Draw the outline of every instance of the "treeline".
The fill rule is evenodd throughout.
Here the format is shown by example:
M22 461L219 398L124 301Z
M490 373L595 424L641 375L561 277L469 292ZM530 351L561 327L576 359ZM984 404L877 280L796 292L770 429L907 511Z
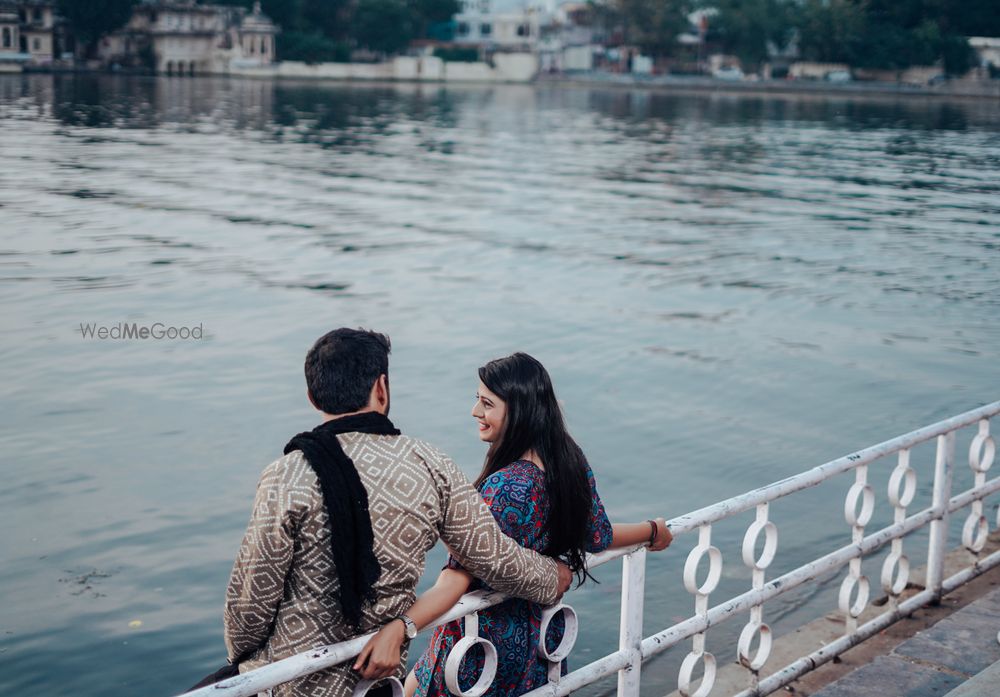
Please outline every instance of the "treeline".
M458 0L261 0L262 11L282 28L276 40L278 55L285 59L313 62L328 61L347 61L353 49L366 49L374 53L392 54L403 50L412 40L435 35L443 29L460 8ZM60 14L66 17L80 45L91 48L100 37L123 26L127 21L137 0L58 0ZM228 4L251 8L254 0L206 0L200 4Z
M706 43L739 57L744 66L754 68L766 60L771 52L782 51L794 45L803 60L844 63L861 68L900 69L913 65L930 65L941 62L948 73L961 75L974 65L975 56L965 37L974 36L1000 36L1000 2L996 0L706 0L700 3L681 0L590 0L596 15L610 34L620 33L624 42L640 46L646 53L657 56L680 56L695 49L679 44L672 38L689 29L687 17L694 9L708 10Z
M377 54L393 54L404 50L412 40L440 35L442 25L446 25L460 9L459 0L261 0L262 11L282 28L277 40L277 53L282 59L312 62L348 60L353 49L365 49ZM213 0L217 4L230 4L251 7L254 0Z
M1000 36L1000 0L589 0L595 21L607 40L638 46L648 55L681 58L697 49L679 43L675 37L691 30L688 17L696 9L708 10L707 44L739 57L744 66L753 69L775 52L795 46L801 59L842 63L862 68L902 69L909 66L942 63L948 73L963 74L975 63L966 36ZM414 38L450 38L450 20L460 9L459 0L261 0L263 11L282 28L276 42L279 58L312 62L347 60L353 50L361 48L380 55L401 52ZM78 38L86 45L125 23L136 0L59 0L61 13L68 18ZM254 0L211 0L219 3L251 7Z

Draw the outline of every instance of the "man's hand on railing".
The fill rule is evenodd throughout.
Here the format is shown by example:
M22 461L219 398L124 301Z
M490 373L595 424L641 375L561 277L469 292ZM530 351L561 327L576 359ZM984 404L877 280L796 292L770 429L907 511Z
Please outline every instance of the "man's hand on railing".
M361 674L362 678L371 680L384 678L395 674L400 665L401 655L400 649L405 637L405 626L402 620L396 619L386 624L370 639L356 659L353 669Z
M656 526L656 535L653 541L649 546L650 551L661 551L669 546L673 540L673 536L664 518L661 517L654 519Z

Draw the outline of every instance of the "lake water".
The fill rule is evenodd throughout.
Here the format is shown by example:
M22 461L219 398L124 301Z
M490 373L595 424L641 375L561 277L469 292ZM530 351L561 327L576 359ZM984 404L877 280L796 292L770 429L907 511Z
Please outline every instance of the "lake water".
M482 362L521 349L547 365L613 520L669 518L1000 397L1000 112L994 102L670 94L551 86L458 87L333 85L209 79L13 76L0 78L0 379L2 392L0 523L0 691L17 695L174 695L223 661L220 615L225 583L247 519L257 475L293 434L317 422L305 399L301 360L312 341L334 325L369 326L392 336L393 419L404 431L436 443L474 476L484 455L469 414ZM851 540L841 515L845 481L771 506L782 536L774 573ZM617 646L618 571L609 567L570 598L585 623L573 660L577 666ZM648 565L646 634L694 611L678 571L694 540L683 538ZM104 341L82 337L80 324L121 322L203 327L203 340ZM728 562L724 587L748 588L737 551L748 518L716 534ZM683 650L673 650L643 671L644 695L672 690ZM769 603L766 615L785 629L809 614L800 602ZM729 663L736 627L710 631L708 647ZM925 501L932 455L914 457ZM425 586L444 559L436 549ZM876 520L892 516L882 495Z

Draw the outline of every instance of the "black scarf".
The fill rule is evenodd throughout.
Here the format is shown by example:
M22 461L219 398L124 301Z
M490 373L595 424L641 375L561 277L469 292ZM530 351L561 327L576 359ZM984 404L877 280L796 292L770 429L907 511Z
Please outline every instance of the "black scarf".
M332 551L340 585L340 603L344 618L356 629L360 623L363 603L373 603L375 599L374 584L379 578L381 569L373 550L374 539L368 505L368 496L353 462L344 452L336 436L342 433L357 432L380 435L400 435L399 431L387 417L377 412L366 412L329 421L308 432L299 433L284 447L284 454L300 450L318 477L330 520Z

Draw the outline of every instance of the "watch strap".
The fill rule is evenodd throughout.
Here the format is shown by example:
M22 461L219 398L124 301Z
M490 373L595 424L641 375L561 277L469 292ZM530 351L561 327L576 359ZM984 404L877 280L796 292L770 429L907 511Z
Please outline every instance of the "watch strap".
M402 614L396 619L400 619L404 624L405 630L405 634L408 639L412 639L416 637L417 633L417 628L415 622L407 614Z

